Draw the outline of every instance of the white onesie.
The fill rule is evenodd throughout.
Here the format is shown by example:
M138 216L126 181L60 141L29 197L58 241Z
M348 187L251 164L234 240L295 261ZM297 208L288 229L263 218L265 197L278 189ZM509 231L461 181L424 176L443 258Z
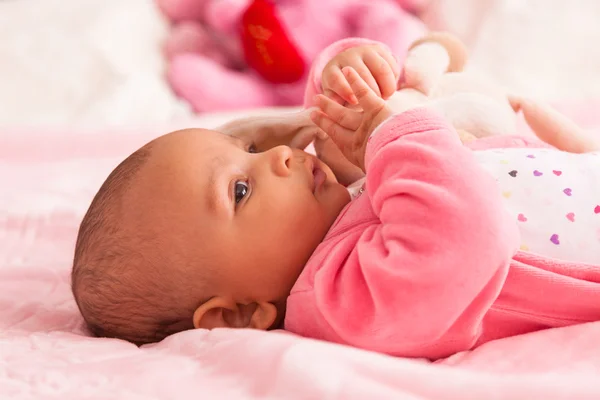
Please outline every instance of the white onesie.
M516 219L519 226L522 238L521 250L567 261L600 264L600 153L574 154L551 149L508 148L510 149L493 149L473 152L479 162L497 181L507 208Z

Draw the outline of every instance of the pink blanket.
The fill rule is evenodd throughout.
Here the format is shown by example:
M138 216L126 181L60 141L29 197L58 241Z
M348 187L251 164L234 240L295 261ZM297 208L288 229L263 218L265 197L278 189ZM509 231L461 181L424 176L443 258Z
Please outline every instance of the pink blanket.
M95 399L200 398L255 399L260 398L321 399L386 398L477 399L490 398L535 399L600 399L600 322L548 331L497 341L433 364L419 360L399 359L297 337L291 334L240 330L190 331L175 335L160 343L140 348L122 341L92 338L87 335L69 289L69 275L74 239L79 222L99 184L120 159L163 129L157 127L149 130L68 133L58 131L2 130L0 137L0 397L8 399ZM588 128L600 127L592 108L580 116Z

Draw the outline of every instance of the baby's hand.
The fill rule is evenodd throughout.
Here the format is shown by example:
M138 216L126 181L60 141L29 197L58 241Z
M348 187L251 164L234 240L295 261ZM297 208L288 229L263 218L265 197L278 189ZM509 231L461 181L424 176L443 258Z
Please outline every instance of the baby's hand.
M350 67L344 67L343 74L349 84L353 94L357 99L362 111L352 110L337 103L324 95L318 95L317 102L320 112L314 111L311 115L312 121L329 136L350 162L359 167L365 172L364 160L367 143L372 131L393 113L387 105L354 69Z
M354 69L374 92L378 96L386 99L393 95L396 90L400 71L397 61L389 51L381 45L364 45L351 48L336 55L324 68L321 79L322 83L323 94L341 104L345 102L355 105L358 101L342 71L346 66Z
M268 115L256 116L233 120L216 129L223 133L242 139L249 147L253 147L258 152L263 152L280 145L286 145L295 148L304 149L314 140L319 137L326 137L326 135L315 126L310 117L310 110L302 110L304 111L275 115Z
M325 139L316 139L314 143L315 152L319 159L325 163L331 169L339 183L345 186L349 185L364 177L364 173L361 169L350 162L346 158L334 142L328 137L323 138Z

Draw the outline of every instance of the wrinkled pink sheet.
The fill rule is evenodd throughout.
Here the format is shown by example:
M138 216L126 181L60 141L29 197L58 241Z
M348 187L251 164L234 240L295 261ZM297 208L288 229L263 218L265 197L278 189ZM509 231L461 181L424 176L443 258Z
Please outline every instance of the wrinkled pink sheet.
M107 132L73 132L0 129L0 399L150 399L215 398L238 399L276 398L303 399L421 399L479 399L500 398L523 399L600 399L600 323L551 330L498 341L433 364L424 361L399 359L284 334L239 330L191 331L172 336L161 343L140 348L122 341L92 338L87 335L69 289L70 263L77 226L91 198L109 171L127 154L164 129L157 127L151 129ZM588 127L599 127L591 109L583 115Z

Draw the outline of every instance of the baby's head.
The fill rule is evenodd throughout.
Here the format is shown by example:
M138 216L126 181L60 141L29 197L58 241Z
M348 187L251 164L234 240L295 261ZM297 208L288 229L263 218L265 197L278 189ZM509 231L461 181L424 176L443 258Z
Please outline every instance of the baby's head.
M86 322L95 335L122 338L138 344L158 341L171 334L193 328L239 327L266 329L278 326L284 316L286 298L308 259L349 199L346 189L338 183L330 169L313 156L300 150L280 146L255 154L251 145L238 138L213 131L190 129L168 134L153 141L132 154L113 171L99 190L81 224L76 246L72 277L73 293Z

